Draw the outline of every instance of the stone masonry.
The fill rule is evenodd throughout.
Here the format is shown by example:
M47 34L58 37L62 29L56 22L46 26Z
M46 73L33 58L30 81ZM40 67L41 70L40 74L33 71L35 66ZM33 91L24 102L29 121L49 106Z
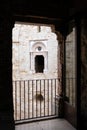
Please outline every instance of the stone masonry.
M22 24L15 24L15 27L13 29L13 80L19 80L26 79L24 80L43 78L57 78L58 76L58 63L57 59L58 55L58 43L56 34L52 32L52 28L51 26L41 25L33 25L21 23ZM44 73L35 73L35 64L32 62L35 62L35 55L39 55L39 54L44 56L44 59L45 69ZM43 48L42 52L37 52L34 47L36 46L36 47L40 46L41 44L42 50ZM30 56L31 54L32 56ZM32 54L33 52L33 55Z

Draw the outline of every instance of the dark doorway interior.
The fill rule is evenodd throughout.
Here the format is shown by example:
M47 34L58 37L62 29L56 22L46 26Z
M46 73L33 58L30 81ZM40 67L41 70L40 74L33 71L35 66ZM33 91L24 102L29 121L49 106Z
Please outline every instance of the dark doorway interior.
M41 55L37 56L35 58L35 72L38 73L43 73L44 65L44 57Z

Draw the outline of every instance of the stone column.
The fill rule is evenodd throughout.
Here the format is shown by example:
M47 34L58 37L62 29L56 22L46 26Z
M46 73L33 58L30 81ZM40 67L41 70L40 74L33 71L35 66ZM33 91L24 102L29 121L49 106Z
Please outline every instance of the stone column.
M11 16L8 17L8 16L4 14L4 16L1 16L0 14L0 130L12 130L16 129L14 127L14 121L13 114L14 116L13 107L13 102L12 85L12 28L13 26Z
M63 60L64 56L63 52L64 54L63 50L64 52L64 38L62 34L58 31L56 31L57 39L59 44L58 47L58 79L59 85L58 86L59 94L56 98L56 103L58 106L58 117L62 118L64 115L64 96L63 83L62 84L63 80L63 67L64 61ZM58 30L57 27L56 29Z
M44 60L44 73L46 73L48 69L48 52L43 52Z

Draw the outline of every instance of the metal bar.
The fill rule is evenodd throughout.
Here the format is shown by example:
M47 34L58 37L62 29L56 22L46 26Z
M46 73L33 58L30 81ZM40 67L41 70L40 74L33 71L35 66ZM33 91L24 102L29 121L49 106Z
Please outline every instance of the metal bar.
M54 81L55 90L55 116L56 114L56 79L54 80L55 82ZM59 92L59 91L58 90L58 92Z
M29 87L29 83L30 83L28 79L28 119L30 117L29 110L30 110L29 107L29 100L30 102L29 97L29 91L30 91Z
M25 104L26 106L25 101L25 80L24 83L24 120L25 118Z
M73 83L72 87L73 85L72 90L72 104L74 107L75 103L75 78L73 78L73 80L72 85Z
M52 84L52 79L51 81L51 116L53 114L53 110L52 106L53 100L52 102L53 95Z
M33 111L34 113L33 109L33 105L34 107L33 102L33 79L32 81L32 119L33 117Z
M58 78L49 78L47 79L43 78L41 79L34 79L36 80L33 79L27 81L29 81L35 80L33 81L38 80L36 81L41 80L53 80ZM18 82L19 80L15 80L12 82ZM21 80L21 81L22 82L26 81L28 80L26 80Z
M17 120L17 82L15 80L15 120Z
M73 97L72 99L73 95L72 91L74 86L73 85L73 78L71 78L71 106L73 103L72 104L73 101Z
M41 104L42 98L41 100L42 96L40 99L40 118L41 116ZM41 94L41 79L40 81L40 96Z
M37 116L37 79L36 81L36 118Z
M44 117L45 115L45 79L44 81Z
M20 121L21 119L21 81L18 83L20 83L20 87L19 91L20 95Z
M67 78L68 82L68 91L69 103L70 101L70 78Z
M49 114L49 79L48 81L48 116Z

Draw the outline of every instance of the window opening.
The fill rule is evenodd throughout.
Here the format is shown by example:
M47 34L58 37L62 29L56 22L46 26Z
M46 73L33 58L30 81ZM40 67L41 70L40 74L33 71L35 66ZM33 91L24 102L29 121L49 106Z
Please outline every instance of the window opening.
M13 73L12 77L13 81L13 93L14 113L14 118L15 122L19 122L27 120L37 120L39 116L39 118L52 117L50 116L58 117L58 109L56 105L55 99L59 94L60 93L59 89L61 86L60 82L60 78L58 76L58 68L59 68L58 64L59 48L57 39L57 35L52 31L53 29L53 25L41 25L28 23L16 22L16 23L13 29L13 35L12 39L13 43L12 48L12 65ZM40 31L38 34L38 25L40 28L39 27Z
M40 50L42 49L39 45L38 50L38 51L42 51Z
M36 56L35 59L35 72L38 73L43 73L44 67L44 57L42 56Z

